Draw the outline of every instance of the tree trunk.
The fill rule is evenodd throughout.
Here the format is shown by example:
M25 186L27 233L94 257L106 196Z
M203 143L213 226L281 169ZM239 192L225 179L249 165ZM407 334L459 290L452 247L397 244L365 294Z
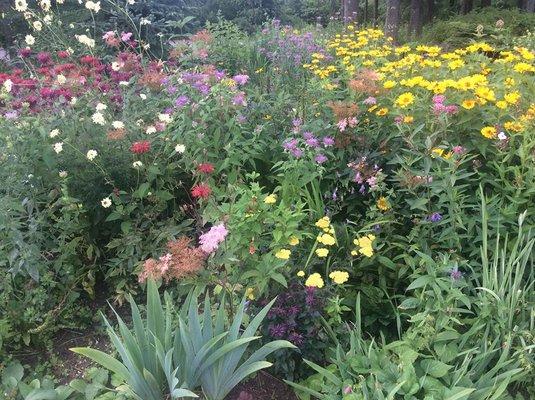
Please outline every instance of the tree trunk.
M462 15L468 14L473 8L473 0L461 0L461 11L460 9Z
M367 25L368 19L368 0L365 0L364 9L364 20L363 24L366 25Z
M387 0L386 12L385 33L387 37L393 38L395 44L397 41L398 36L400 21L400 6L401 0Z
M377 27L378 25L379 6L379 0L374 0L374 12L373 16L374 22L374 27Z
M535 0L526 0L525 5L525 11L533 13L535 12Z
M424 22L427 23L431 23L433 20L435 12L435 0L427 0L426 3L424 15Z
M358 0L343 0L343 18L345 23L348 23L353 21L357 22L358 14Z
M410 20L408 30L409 37L414 38L420 36L422 31L422 0L411 0L410 13Z
M481 7L490 7L492 2L491 0L481 0Z

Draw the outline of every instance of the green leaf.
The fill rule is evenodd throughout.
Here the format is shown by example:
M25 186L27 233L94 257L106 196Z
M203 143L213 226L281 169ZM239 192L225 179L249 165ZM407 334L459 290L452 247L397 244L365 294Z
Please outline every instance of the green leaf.
M427 275L424 275L419 277L408 286L406 290L414 290L414 289L422 287L432 282L435 279L431 276Z
M99 364L105 368L113 372L119 376L122 380L126 381L129 373L126 367L120 362L116 359L105 353L99 350L88 348L71 348L70 350L75 353L83 355L91 359Z
M449 365L437 360L429 359L423 359L420 364L423 370L428 374L436 378L440 378L446 375L452 367Z

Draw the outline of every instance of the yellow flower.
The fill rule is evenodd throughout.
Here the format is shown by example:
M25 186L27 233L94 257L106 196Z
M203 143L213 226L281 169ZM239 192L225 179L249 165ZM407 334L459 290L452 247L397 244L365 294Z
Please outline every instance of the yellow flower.
M245 293L246 297L250 300L255 300L254 292L254 288L247 288Z
M389 203L385 197L380 197L377 201L376 205L379 210L383 211L387 211L390 207Z
M408 106L414 102L414 96L411 92L406 92L402 94L396 99L395 104L401 107L402 108L404 108Z
M287 249L280 249L275 255L275 257L280 259L287 260L288 260L291 254L291 251Z
M303 277L305 276L305 272L302 270L301 270L297 272L297 276L299 277Z
M277 198L276 194L271 194L267 196L266 196L264 200L264 203L267 204L274 204L276 202Z
M489 139L494 139L496 136L497 132L496 128L491 126L488 126L481 129L481 134L485 137Z
M508 105L507 101L506 101L500 100L502 101L497 101L495 104L497 108L501 109L505 109L509 106Z
M331 246L335 244L335 240L334 237L329 234L325 233L325 234L318 236L317 241L327 246Z
M383 87L386 89L390 89L396 86L396 82L392 81L393 80L389 80L384 82Z
M326 216L324 216L315 223L315 227L316 226L322 229L327 228L330 226L330 218Z
M318 273L313 273L307 278L305 282L305 286L310 287L314 287L321 288L324 286L324 282L320 274Z
M369 234L363 237L354 239L353 243L359 247L358 252L370 258L373 254L373 249L372 245L374 240L375 240L375 236L371 234ZM353 253L352 251L352 255L356 255Z
M503 95L506 102L512 104L516 104L519 100L521 96L519 92L514 92Z
M464 100L462 103L462 107L469 110L475 107L476 103L476 101L471 99L467 100Z
M376 113L376 115L381 116L383 116L387 114L388 112L388 108L384 108L386 107L379 109Z
M289 240L289 244L290 246L294 246L298 245L300 241L299 240L296 236L291 236Z
M329 274L329 278L330 278L337 284L342 284L346 282L349 278L349 276L348 272L342 271L334 271Z
M405 116L403 120L404 123L410 123L414 122L414 117L412 116Z
M325 248L317 248L315 252L317 256L323 258L328 256L329 250Z

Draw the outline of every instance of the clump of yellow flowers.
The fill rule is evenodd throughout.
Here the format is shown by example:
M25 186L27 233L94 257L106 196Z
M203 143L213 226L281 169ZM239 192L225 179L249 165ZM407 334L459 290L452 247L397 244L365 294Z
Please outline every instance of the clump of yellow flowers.
M329 253L328 247L336 244L336 240L334 236L335 232L330 222L330 218L328 216L324 216L318 220L315 224L316 227L322 229L323 233L320 233L317 237L317 242L321 244L326 247L320 247L315 250L316 255L321 258L327 257Z
M358 247L351 251L351 255L356 256L359 254L369 257L373 256L374 252L373 247L373 243L376 238L373 234L368 234L368 235L354 239L353 243Z

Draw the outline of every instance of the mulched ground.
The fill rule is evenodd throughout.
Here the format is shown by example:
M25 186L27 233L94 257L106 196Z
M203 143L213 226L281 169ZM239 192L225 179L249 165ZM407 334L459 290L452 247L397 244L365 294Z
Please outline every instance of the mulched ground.
M260 371L256 376L248 381L240 384L227 396L226 400L296 400L298 399L291 388L282 381L274 377L263 371Z

